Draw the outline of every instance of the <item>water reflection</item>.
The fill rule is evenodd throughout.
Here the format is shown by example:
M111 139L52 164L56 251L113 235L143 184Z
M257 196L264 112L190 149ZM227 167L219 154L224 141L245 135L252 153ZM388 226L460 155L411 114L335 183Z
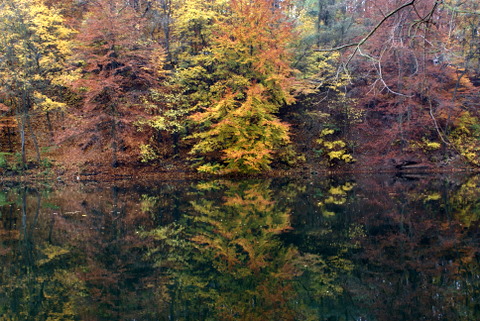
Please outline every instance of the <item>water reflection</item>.
M159 241L180 246L171 252L183 255L181 267L176 266L170 272L174 282L173 292L175 296L174 319L192 319L201 314L201 319L283 320L308 319L311 313L306 302L304 280L299 278L307 271L320 282L317 286L321 287L333 281L335 276L320 255L312 253L300 253L297 247L283 242L279 235L290 230L290 209L285 202L277 202L274 198L292 197L291 186L285 186L275 195L270 181L254 182L217 182L196 184L196 200L191 201L191 212L183 217L182 221L172 225L172 229L180 230L182 241L170 239L165 235L179 235L163 228L154 232ZM160 246L159 261L166 262L165 253L165 246ZM316 289L315 295L327 293L326 289Z
M479 261L480 177L390 177L355 176L326 178L307 181L290 179L192 182L166 182L155 184L105 186L101 184L65 186L58 188L45 187L5 186L0 193L0 256L2 260L0 280L0 314L4 320L365 320L480 320Z
M469 178L459 186L454 180L431 181L427 180L401 181L386 185L378 183L368 189L362 190L357 197L364 197L365 201L359 202L362 218L358 220L365 228L366 236L360 241L362 250L356 254L355 261L362 263L357 265L355 279L356 285L352 289L354 296L362 292L362 299L357 301L359 306L364 306L370 311L368 319L413 320L480 320L479 309L478 282L479 236L478 221L480 194L479 176Z

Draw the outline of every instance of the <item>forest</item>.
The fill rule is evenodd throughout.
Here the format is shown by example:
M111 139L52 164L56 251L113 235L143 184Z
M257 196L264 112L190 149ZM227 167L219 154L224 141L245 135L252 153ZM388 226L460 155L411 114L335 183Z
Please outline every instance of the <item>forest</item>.
M378 171L479 169L480 165L480 28L480 2L472 0L93 0L0 0L0 169L3 174L14 175L28 170L37 173L121 173L125 171L187 172L223 175L254 174L294 170L309 171Z

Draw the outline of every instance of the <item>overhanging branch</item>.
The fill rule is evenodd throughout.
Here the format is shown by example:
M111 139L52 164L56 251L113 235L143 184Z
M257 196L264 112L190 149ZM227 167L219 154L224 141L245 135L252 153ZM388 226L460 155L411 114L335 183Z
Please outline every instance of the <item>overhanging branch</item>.
M395 15L398 12L409 6L413 6L417 0L412 0L396 8L383 17L367 35L358 42L354 43L347 44L333 48L327 49L316 49L316 51L325 52L330 52L337 51L351 47L355 47L355 49L345 65L346 67L350 61L353 57L358 51L360 47L391 17Z

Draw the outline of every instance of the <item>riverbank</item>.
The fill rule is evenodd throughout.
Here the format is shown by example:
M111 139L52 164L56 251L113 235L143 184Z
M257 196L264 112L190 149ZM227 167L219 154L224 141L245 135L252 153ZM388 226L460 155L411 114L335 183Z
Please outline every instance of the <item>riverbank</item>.
M422 174L475 173L480 173L480 168L465 166L460 167L432 166L408 166L400 168L374 168L355 164L347 166L332 168L311 164L306 164L288 169L274 169L256 174L240 174L218 175L200 173L182 162L171 162L153 165L141 164L124 164L117 167L101 164L84 165L80 167L60 165L53 165L47 168L41 167L35 167L22 171L2 170L0 177L0 182L57 182L61 184L73 184L81 182L90 182L131 181L170 181L193 180L224 179L269 178L289 177L294 178L311 178L324 176L341 175L374 174L389 174L401 176L403 175Z

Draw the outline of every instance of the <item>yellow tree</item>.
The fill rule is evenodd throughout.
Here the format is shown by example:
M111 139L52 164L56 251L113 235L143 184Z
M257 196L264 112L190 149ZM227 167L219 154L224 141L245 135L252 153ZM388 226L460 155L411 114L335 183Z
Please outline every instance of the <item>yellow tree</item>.
M41 0L1 0L0 5L0 101L9 108L11 114L16 114L21 138L21 151L23 164L26 165L26 139L25 134L27 127L36 151L37 161L40 160L39 146L30 119L33 114L41 114L56 109L66 107L63 103L57 102L52 90L56 86L62 85L65 74L63 73L67 58L70 54L70 38L74 31L64 26L63 19L57 10L45 6Z
M231 0L225 10L225 14L217 19L218 29L214 34L211 46L208 51L200 54L210 57L212 63L207 70L209 83L207 95L208 106L191 117L198 125L200 130L192 136L197 141L190 153L202 156L204 164L197 169L205 172L224 173L252 173L268 170L273 159L280 149L288 145L290 141L288 125L280 121L276 115L281 107L294 102L294 98L291 92L293 83L293 71L290 66L291 55L287 47L292 39L292 28L285 11L288 6L287 1L261 0L257 1Z

